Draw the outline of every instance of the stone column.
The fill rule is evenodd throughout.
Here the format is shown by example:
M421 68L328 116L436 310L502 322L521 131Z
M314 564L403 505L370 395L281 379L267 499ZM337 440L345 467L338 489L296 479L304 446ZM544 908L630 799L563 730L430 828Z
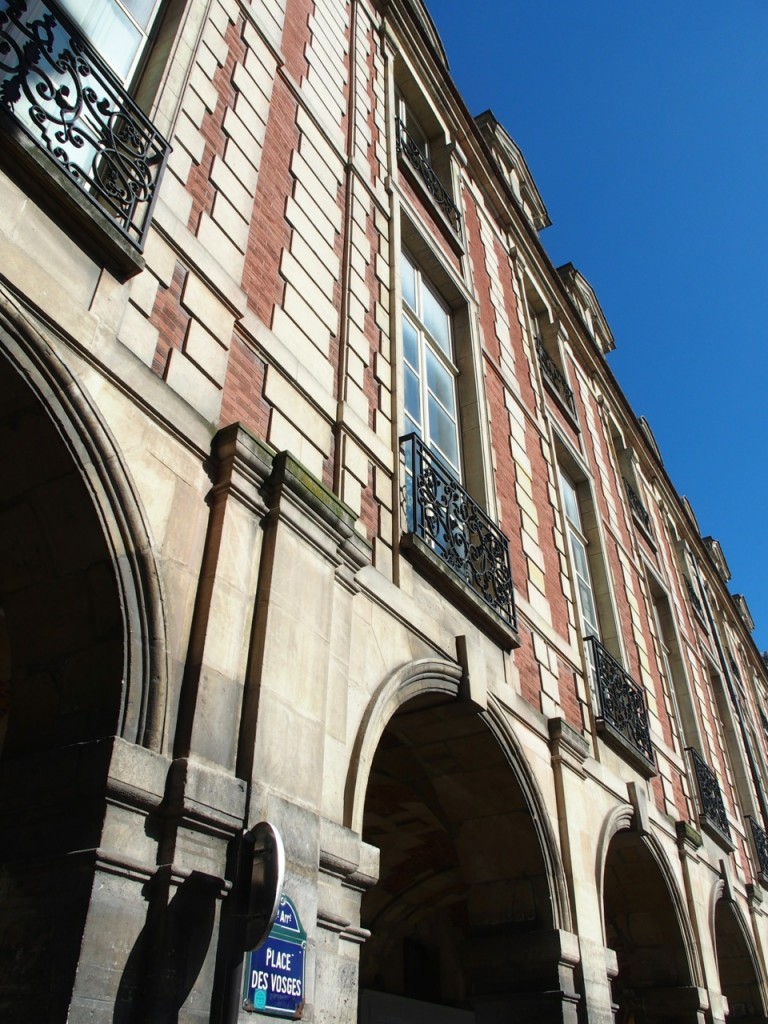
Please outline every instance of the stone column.
M579 945L577 936L561 930L540 930L470 938L465 949L465 961L476 995L474 1000L477 1024L528 1024L534 1020L538 1024L577 1024L577 1009L579 998L574 986L574 971L579 962Z

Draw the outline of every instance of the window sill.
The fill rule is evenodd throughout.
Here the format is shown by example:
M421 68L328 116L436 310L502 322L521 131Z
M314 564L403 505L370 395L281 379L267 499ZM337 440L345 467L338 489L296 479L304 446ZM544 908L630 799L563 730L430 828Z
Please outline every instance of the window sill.
M0 165L30 197L40 204L58 225L86 251L96 263L105 266L121 280L126 280L144 269L145 261L137 246L120 231L105 211L83 194L59 165L32 141L25 134L8 114L0 111L0 129L6 144L0 147Z
M657 772L655 764L647 759L633 744L628 741L618 729L602 717L597 717L596 722L596 729L598 734L608 746L618 753L636 769L644 778L649 779L655 776Z
M497 613L457 576L455 572L437 555L421 537L412 533L406 533L401 536L401 550L418 571L448 597L489 636L505 650L509 651L520 646L519 634L515 628Z
M698 820L700 829L716 842L725 852L730 853L736 849L735 845L729 837L712 821L705 814L698 814Z

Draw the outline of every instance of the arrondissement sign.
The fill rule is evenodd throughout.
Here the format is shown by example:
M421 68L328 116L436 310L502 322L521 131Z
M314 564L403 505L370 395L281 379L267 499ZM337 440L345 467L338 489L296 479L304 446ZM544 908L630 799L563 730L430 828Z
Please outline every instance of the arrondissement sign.
M291 900L282 894L274 923L265 941L247 956L244 992L244 1008L248 1011L267 1015L293 1019L301 1019L305 999L304 990L304 967L306 947L306 933L303 929L297 912Z

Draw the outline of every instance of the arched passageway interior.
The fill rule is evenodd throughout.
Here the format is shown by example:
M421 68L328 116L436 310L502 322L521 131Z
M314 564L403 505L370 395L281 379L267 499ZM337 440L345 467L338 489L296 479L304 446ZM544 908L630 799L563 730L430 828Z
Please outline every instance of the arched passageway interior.
M103 792L109 753L101 741L117 732L123 671L122 619L117 586L107 545L88 491L68 449L36 396L9 363L0 355L0 822L0 883L3 895L3 927L0 931L0 1019L65 1019L93 873L93 857L74 852L98 848L103 812Z
M361 955L361 1021L397 1020L404 1022L474 1022L476 1010L495 1008L505 1021L568 1020L575 1001L571 987L561 993L561 981L573 968L563 968L544 859L530 810L508 760L475 708L429 695L409 702L393 717L382 736L371 770L365 806L364 839L381 851L379 883L363 897L362 924L372 932Z
M742 1024L765 1024L768 1019L765 1015L754 963L733 906L726 899L719 899L715 909L715 940L721 991L728 1001L729 1010L726 1021Z
M618 973L611 983L617 1024L669 1024L680 1021L696 1024L700 1021L697 989L693 986L688 955L670 891L657 862L637 832L623 831L614 836L609 846L605 867L603 896L606 944L617 953Z

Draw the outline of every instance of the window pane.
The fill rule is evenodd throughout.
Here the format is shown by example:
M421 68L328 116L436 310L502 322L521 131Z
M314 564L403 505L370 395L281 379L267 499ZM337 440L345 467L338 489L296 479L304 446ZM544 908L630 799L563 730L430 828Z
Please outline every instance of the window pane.
M418 378L410 368L406 366L404 375L405 389L405 412L416 422L421 423L421 407L420 386Z
M571 545L574 562L575 571L581 576L585 578L589 578L589 570L586 550L580 539L572 534L571 539Z
M597 624L597 616L591 589L584 581L579 581L578 590L584 630L586 635L593 635L599 638L599 632Z
M577 495L574 487L570 480L561 472L560 478L566 518L578 529L581 530L581 520Z
M408 259L405 254L401 254L401 275L403 299L415 312L416 308L416 293L415 272L413 266Z
M436 396L452 417L455 417L455 398L454 377L438 359L431 350L427 348L427 383L430 390Z
M122 10L114 3L106 3L101 0L62 0L62 6L70 15L113 71L124 80L129 73L143 40L143 36Z
M416 330L407 318L403 316L403 338L404 356L406 360L417 372L419 368L418 347L418 339Z
M136 21L144 28L148 27L155 5L155 0L123 0L123 4Z
M429 157L429 151L427 135L413 112L407 104L403 103L404 111L404 118L406 129L411 138L423 155L427 158Z
M448 313L427 284L423 283L422 293L423 313L424 324L428 331L445 354L452 358L453 354L450 333L450 323Z
M458 469L458 444L456 424L445 412L431 396L428 401L429 415L429 440L442 454L453 468Z

